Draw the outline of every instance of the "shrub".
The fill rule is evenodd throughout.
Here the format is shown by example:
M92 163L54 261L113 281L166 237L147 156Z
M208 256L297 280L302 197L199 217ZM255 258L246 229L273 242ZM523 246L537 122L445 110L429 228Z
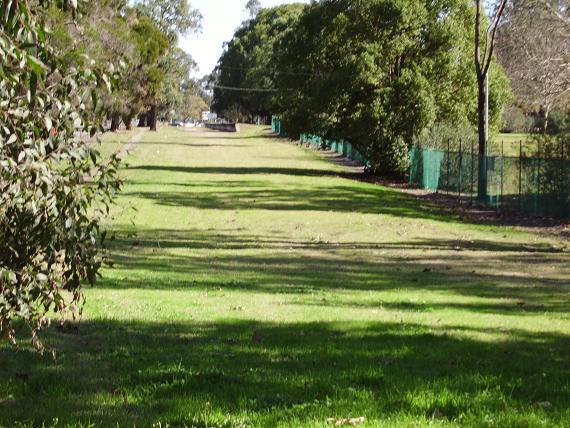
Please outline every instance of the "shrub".
M546 132L551 135L557 135L565 133L570 133L570 112L565 112L558 110L554 110L549 115L548 122L548 126Z
M504 124L501 132L510 133L524 133L529 132L532 128L534 123L533 119L525 115L521 109L515 106L510 106L504 110L503 115L503 120Z
M49 322L48 312L77 313L83 301L81 285L83 281L94 282L101 264L100 243L104 235L100 230L100 218L108 213L109 205L120 184L116 176L119 159L117 153L104 161L87 142L76 137L79 130L90 130L93 135L98 106L96 96L97 88L103 84L110 88L109 77L96 70L66 68L47 46L43 26L26 0L0 3L0 10L4 19L0 40L0 56L3 62L0 70L0 203L0 335L16 343L14 321L20 319L30 328L33 344L40 353L44 349L36 333Z

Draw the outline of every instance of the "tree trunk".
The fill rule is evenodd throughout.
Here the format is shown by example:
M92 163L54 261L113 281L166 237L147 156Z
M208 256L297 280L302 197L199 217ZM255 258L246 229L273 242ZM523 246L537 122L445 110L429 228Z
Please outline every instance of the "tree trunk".
M133 117L131 113L127 114L124 114L122 118L123 121L127 130L131 130L132 128L132 121Z
M144 113L139 114L139 122L137 126L140 127L146 127L147 125L147 114L146 112Z
M119 128L121 122L121 118L119 113L117 112L113 112L111 118L111 126L110 128L111 132L116 132Z
M154 103L151 107L149 117L149 126L151 131L157 131L157 107Z
M544 120L543 133L545 133L546 134L548 130L549 118L549 109L546 108L544 111Z
M485 116L485 76L477 76L478 90L478 153L479 157L478 168L478 178L477 193L479 202L486 203L487 201L487 149Z

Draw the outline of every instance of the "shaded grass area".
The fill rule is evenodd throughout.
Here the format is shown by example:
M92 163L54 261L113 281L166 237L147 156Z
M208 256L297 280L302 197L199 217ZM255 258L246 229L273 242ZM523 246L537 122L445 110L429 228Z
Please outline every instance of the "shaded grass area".
M279 323L231 319L215 323L162 323L102 320L84 322L77 328L70 326L54 336L55 344L67 351L55 366L39 363L33 355L21 353L7 361L13 365L27 364L30 376L11 382L14 393L21 395L19 411L10 413L24 420L35 414L58 414L60 420L96 420L101 426L110 426L119 420L126 426L139 425L148 426L159 421L170 426L324 426L326 418L337 415L366 415L370 421L381 420L387 425L405 425L411 423L445 425L531 426L543 422L564 425L567 417L568 386L560 376L566 365L569 336L509 331L510 340L488 342L454 335L471 329L461 326L441 327L399 322L361 323L312 322L302 323Z
M171 130L145 135L124 171L127 184L110 223L114 230L110 246L113 263L96 287L88 290L84 321L50 327L44 338L59 351L57 362L37 356L28 348L0 347L0 426L26 426L315 427L331 426L327 418L366 417L365 426L537 426L567 426L570 416L570 254L567 241L505 228L469 224L444 214L428 202L421 202L390 189L346 179L355 171L323 160L320 155L265 136L260 128L247 127L237 135ZM118 143L106 141L103 150Z

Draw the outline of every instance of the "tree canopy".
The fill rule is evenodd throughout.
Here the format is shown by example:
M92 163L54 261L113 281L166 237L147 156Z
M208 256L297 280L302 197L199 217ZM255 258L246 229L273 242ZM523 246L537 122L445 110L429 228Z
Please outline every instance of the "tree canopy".
M216 82L219 87L214 91L214 108L222 113L226 110L241 111L246 118L256 115L267 116L271 113L281 116L290 135L294 137L304 132L318 134L325 138L349 140L369 160L369 169L386 174L402 174L407 164L407 149L412 140L435 123L476 123L477 86L473 70L473 6L469 0L325 0L309 5L293 5L261 10L256 17L242 25L228 44L218 63ZM499 121L502 107L508 97L508 84L500 67L495 67L492 73L491 115L495 124Z
M260 9L253 19L244 22L236 32L232 40L227 44L214 73L215 84L213 108L221 113L233 115L238 119L252 120L254 116L270 117L272 112L276 111L273 92L276 88L276 82L282 75L275 60L276 55L280 51L283 40L290 32L295 31L295 26L304 8L302 4L289 4L267 9ZM245 88L251 88L251 91L240 91Z
M520 0L509 2L505 11L505 18L499 28L498 58L511 79L513 90L518 102L529 110L540 110L544 118L544 129L548 128L549 113L556 108L562 110L570 108L570 17L564 17L564 12L568 16L569 5L567 1L538 0Z

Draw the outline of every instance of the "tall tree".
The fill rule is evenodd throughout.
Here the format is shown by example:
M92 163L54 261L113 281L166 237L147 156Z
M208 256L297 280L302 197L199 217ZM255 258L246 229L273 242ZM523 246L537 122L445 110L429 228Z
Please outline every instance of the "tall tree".
M137 8L145 15L149 16L158 26L162 32L166 35L173 44L177 41L179 37L184 36L200 28L202 17L199 11L192 8L188 0L140 0L137 4Z
M197 64L189 54L180 48L169 49L169 51L162 59L160 66L164 73L165 77L162 84L160 110L169 118L173 115L179 117L182 115L187 106L188 98L194 94L194 82L190 79L190 74L192 70L196 69Z
M51 30L48 36L48 41L62 61L71 66L86 66L86 56L93 62L103 67L113 63L119 73L115 89L112 93L100 90L99 95L106 111L111 118L111 131L117 130L122 116L128 116L133 108L139 108L137 100L139 95L131 83L133 79L133 71L138 60L138 53L131 32L131 27L136 20L136 15L132 9L127 6L126 1L118 0L94 0L90 2L80 3L81 13L71 25L68 15L58 7L53 5L43 14Z
M247 4L246 2L245 10L249 12L250 16L250 20L251 19L255 18L261 9L261 4L259 0L248 0Z
M518 101L527 107L539 109L543 113L544 122L543 129L547 131L549 114L554 108L565 109L570 105L570 25L570 6L567 0L517 0L508 3L503 24L499 27L497 49L498 57L511 79L513 89ZM569 18L564 19L565 13Z
M164 54L168 51L169 45L169 41L165 36L148 17L142 16L133 28L133 32L138 46L138 50L141 60L139 67L141 78L139 84L144 87L145 97L145 105L150 106L149 117L149 126L152 131L157 131L157 126L158 106L161 100L161 92L162 86L165 76L163 71L160 66L160 60Z
M179 38L199 29L202 17L198 11L192 8L188 0L141 0L135 5L141 16L146 16L153 22L167 39L170 44L161 54L158 60L158 65L157 72L153 81L156 85L152 89L148 100L152 100L149 106L150 110L148 116L151 130L156 130L159 105L164 99L167 88L172 88L166 83L170 80L167 75L172 69L170 66L172 62L167 58L175 54L173 50L176 49L176 45ZM168 102L161 103L168 106Z
M408 146L416 136L436 121L458 122L473 121L477 86L474 74L470 72L473 59L471 26L475 15L470 0L445 0L436 2L419 0L327 0L311 4L301 17L298 24L285 40L275 59L282 73L278 81L278 112L282 115L289 134L295 136L302 132L311 132L329 139L344 139L351 142L368 160L368 169L373 172L401 176L406 171ZM496 107L500 109L501 102L497 99Z
M487 99L488 94L485 86L493 56L497 31L502 15L508 0L499 0L489 24L484 31L482 27L486 20L484 5L481 0L475 0L475 34L474 38L475 44L475 66L477 82L477 98L478 102L477 109L478 147L479 158L478 169L478 199L482 201L486 202L487 198L487 160L488 126L486 114L486 109L488 108Z
M275 56L282 47L282 42L287 35L295 29L295 25L306 6L301 4L292 4L263 9L252 19L244 22L227 45L219 60L213 77L215 86L213 107L218 113L225 114L231 110L234 117L251 121L256 116L268 119L275 106L275 99L276 81L281 78L283 74L275 60Z

